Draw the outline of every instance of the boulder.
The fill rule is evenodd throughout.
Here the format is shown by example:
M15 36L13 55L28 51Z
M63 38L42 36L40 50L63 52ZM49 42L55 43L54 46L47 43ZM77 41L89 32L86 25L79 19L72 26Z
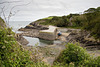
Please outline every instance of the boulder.
M18 42L22 45L27 45L29 42L20 34L15 34L15 37Z

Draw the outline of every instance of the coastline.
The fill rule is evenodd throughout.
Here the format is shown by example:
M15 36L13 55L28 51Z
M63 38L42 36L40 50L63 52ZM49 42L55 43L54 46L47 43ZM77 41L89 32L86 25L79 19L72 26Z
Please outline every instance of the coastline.
M39 53L41 55L41 57L44 57L44 59L42 61L46 62L48 64L52 65L55 59L61 53L61 51L63 51L65 49L65 45L67 45L67 43L74 43L75 44L76 43L76 44L80 44L81 47L85 48L90 55L93 55L94 57L100 56L100 51L99 52L100 48L99 49L100 45L93 45L92 46L91 45L89 46L89 44L97 44L98 42L92 39L91 37L89 37L89 32L80 29L72 29L72 28L62 28L60 27L58 28L58 31L61 31L62 32L62 36L60 36L58 40L62 41L62 43L61 44L52 44L52 45L46 45L46 46L38 46L36 47L37 50L40 50L40 53ZM34 27L35 27L35 29L34 29L32 27L30 28L30 27L20 28L19 31L24 31L24 33L21 33L22 34L22 36L28 36L28 37L37 37L38 38L39 36L38 35L39 35L39 32L40 30L43 30L42 25L41 25L41 28L36 28L36 27L39 27L37 25L40 25L37 23L37 25L35 25L33 23L30 23L30 24L33 24ZM51 50L51 48L54 48L54 49L52 49L53 51L50 51ZM48 52L45 52L45 49L46 49L46 51L48 51ZM27 26L30 26L30 25L27 25ZM61 49L61 47L64 47ZM51 61L48 61L48 60L51 60ZM57 49L58 51L56 52ZM45 54L47 53L48 55ZM43 53L41 54L41 52ZM50 53L48 53L49 51ZM57 55L55 55L57 53ZM49 55L51 55L51 57ZM46 56L45 58L44 56ZM44 25L43 26L44 27ZM89 38L91 38L89 39ZM52 52L54 52L52 53ZM35 23L36 24L36 23ZM46 26L45 26L46 27ZM47 29L47 28L46 28ZM91 39L91 40L90 39ZM31 47L31 46L30 46ZM57 48L56 48L57 47ZM60 50L61 49L61 50ZM95 50L94 50L95 49ZM54 51L55 51L55 52ZM59 52L58 51L59 51ZM58 52L58 53L57 52Z

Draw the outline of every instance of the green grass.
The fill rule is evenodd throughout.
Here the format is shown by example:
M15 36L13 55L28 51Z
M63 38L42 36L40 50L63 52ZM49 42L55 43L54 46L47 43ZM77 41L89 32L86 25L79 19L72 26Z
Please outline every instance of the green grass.
M50 16L52 17L42 18L45 19L52 19L54 17Z
M48 19L49 20L55 17L55 16L50 16L46 18L42 18L44 19ZM57 17L61 18L60 17L62 16L56 16Z

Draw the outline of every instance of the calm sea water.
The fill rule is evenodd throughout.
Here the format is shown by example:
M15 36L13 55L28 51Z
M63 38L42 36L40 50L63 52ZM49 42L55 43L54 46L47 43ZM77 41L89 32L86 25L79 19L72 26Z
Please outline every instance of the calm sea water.
M16 31L20 28L23 27L23 28L30 23L32 22L30 21L10 21L9 25L11 26L9 27L12 27L14 32L19 33L19 31Z
M35 46L36 45L41 46L50 45L54 44L61 43L60 41L52 41L44 40L37 38L28 37L24 36L25 40L26 38L28 42L29 40L29 44L26 45ZM11 26L9 27L12 27L14 32L19 33L21 33L21 31L16 31L20 28L23 27L23 28L30 23L32 22L30 21L10 21L9 25Z

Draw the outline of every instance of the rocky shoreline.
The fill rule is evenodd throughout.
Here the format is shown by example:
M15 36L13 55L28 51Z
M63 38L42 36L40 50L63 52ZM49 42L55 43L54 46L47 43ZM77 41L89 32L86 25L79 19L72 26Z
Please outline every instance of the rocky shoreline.
M18 33L24 36L33 37L38 37L39 33L39 30L35 29L30 29L22 28L18 30L21 31L25 31L22 33Z
M85 47L89 46L88 47L92 45L94 46L96 45L96 47L99 43L100 45L100 42L96 40L92 37L91 37L89 32L83 30L77 29L63 28L58 28L58 31L61 31L63 33L71 33L67 36L61 36L60 40L64 39L66 40L63 40L67 43L76 43L77 42L81 44L81 46ZM42 30L47 30L48 28L48 26L44 25L42 25L38 24L45 21L36 21L34 22L33 22L28 25L24 28L20 28L19 31L24 31L24 32L19 34L19 35L31 37L35 37L39 38L39 31ZM62 38L63 39L61 39L61 38ZM93 44L94 44L95 45L93 45ZM98 49L99 49L99 48L98 47Z
M36 22L33 22L31 23L24 28L21 28L17 31L24 31L24 33L21 33L21 35L31 37L39 37L39 31L42 30L47 30L48 28L48 26L40 25Z
M43 61L51 65L53 64L53 62L58 55L59 55L61 51L65 49L65 45L68 43L79 43L80 45L81 46L85 48L90 51L91 51L91 50L96 48L96 50L100 50L100 44L99 46L100 42L96 41L93 37L91 37L89 32L78 29L63 28L57 28L59 29L57 30L62 32L62 36L61 36L57 39L63 42L62 44L57 44L41 47L43 46L37 46L36 49L40 51L39 54L42 58L45 58L41 61ZM48 28L48 26L40 25L38 24L41 22L33 22L31 23L24 28L20 28L19 31L24 31L24 32L17 35L32 37L37 37L38 39L39 35L39 31L42 30L47 30ZM99 56L97 54L100 53L100 52L98 52L95 56ZM49 51L51 50L51 47L53 51ZM90 52L89 52L90 54L92 53ZM31 45L30 47L32 48ZM46 52L45 50L46 48Z

